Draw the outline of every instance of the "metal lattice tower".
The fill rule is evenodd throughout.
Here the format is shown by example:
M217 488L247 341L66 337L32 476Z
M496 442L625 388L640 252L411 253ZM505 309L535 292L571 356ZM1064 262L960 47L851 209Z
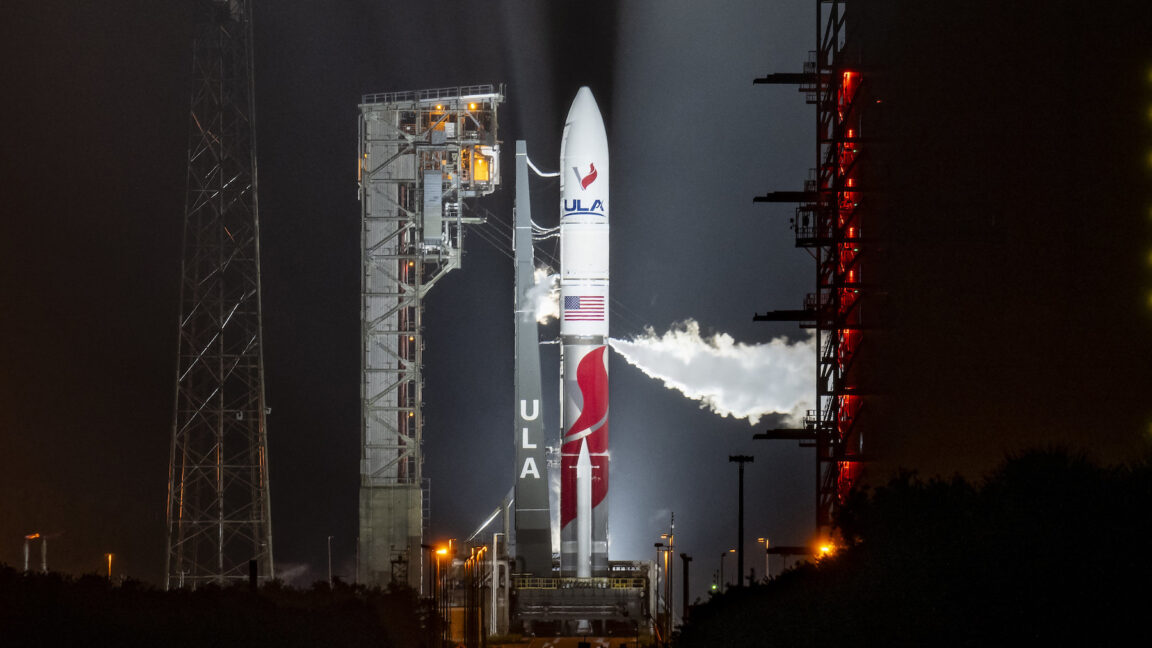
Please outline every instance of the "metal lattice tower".
M359 180L362 222L362 440L358 582L371 585L405 583L420 590L423 540L428 518L428 486L422 475L422 404L423 300L435 283L451 270L460 267L464 225L484 220L466 216L467 200L492 193L499 184L499 143L497 139L497 107L503 100L503 89L483 85L367 95L361 99Z
M754 317L762 321L799 320L802 327L816 329L818 408L808 412L803 430L773 430L755 437L762 439L796 439L817 449L817 527L828 530L838 507L859 479L863 448L863 427L860 422L869 394L861 388L858 358L865 339L865 330L876 323L875 315L866 311L876 289L864 282L864 264L871 245L864 232L868 206L860 182L866 144L861 116L869 102L867 80L860 70L860 50L849 47L847 3L841 0L816 0L817 47L801 73L779 73L756 79L753 83L798 84L808 103L816 107L816 167L802 190L775 192L756 198L756 202L798 202L793 223L797 246L811 251L817 264L816 292L807 295L803 310L776 311Z
M210 2L211 12L193 45L194 84L191 105L174 422L168 487L166 589L248 579L251 560L255 562L259 579L273 579L273 569L261 324L261 306L250 4L244 0Z

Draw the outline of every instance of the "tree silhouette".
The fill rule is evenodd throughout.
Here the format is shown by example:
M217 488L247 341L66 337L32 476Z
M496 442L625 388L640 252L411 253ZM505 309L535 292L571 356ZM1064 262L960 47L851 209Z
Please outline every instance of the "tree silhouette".
M1099 467L1082 455L1042 448L1010 457L977 486L961 478L920 480L914 473L902 472L883 487L853 493L835 523L844 546L832 557L789 571L770 583L720 594L696 611L679 636L678 646L822 646L840 642L882 646L961 646L1081 642L1104 646L1129 636L1147 636L1140 597L1133 597L1152 576L1152 561L1141 546L1152 530L1146 512L1152 502L1152 469L1147 461L1124 467Z

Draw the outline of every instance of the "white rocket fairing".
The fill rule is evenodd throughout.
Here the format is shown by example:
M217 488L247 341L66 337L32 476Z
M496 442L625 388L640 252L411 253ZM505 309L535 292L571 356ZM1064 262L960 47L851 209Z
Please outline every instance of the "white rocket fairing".
M575 97L566 120L561 147L560 282L562 362L563 369L562 398L563 435L561 443L561 573L565 576L586 577L608 575L608 486L609 470L608 437L608 363L609 241L609 165L607 139L602 117L590 90L582 86Z

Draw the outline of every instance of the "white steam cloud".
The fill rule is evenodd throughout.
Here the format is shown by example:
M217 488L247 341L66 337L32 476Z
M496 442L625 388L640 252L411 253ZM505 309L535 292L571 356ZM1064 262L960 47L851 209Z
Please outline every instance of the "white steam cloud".
M622 357L651 377L663 381L666 387L679 391L720 416L746 419L755 426L763 416L774 413L787 415L790 424L799 424L812 404L815 387L815 336L793 343L781 337L760 345L739 343L724 333L702 338L698 322L690 319L676 325L660 336L649 326L642 335L631 340L611 339L610 344Z
M290 586L297 587L306 587L313 582L312 576L314 572L310 565L303 563L277 563L275 566L275 574L277 579Z
M549 268L535 268L534 273L534 286L527 291L528 299L534 302L537 322L544 324L560 318L559 301L559 276L552 273Z

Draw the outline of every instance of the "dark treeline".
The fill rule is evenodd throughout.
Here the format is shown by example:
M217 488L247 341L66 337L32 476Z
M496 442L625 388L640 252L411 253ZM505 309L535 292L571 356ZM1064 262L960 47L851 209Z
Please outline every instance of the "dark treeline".
M922 480L907 472L871 492L855 492L836 521L842 545L832 557L788 571L771 582L730 590L695 608L675 644L680 648L703 646L886 646L1105 645L1146 644L1150 633L1146 611L1152 561L1146 546L1152 530L1152 465L1147 461L1123 467L1101 467L1083 456L1055 450L1037 450L1011 457L979 484L961 478Z
M425 645L427 633L421 629L428 613L411 590L385 591L336 583L332 589L323 581L304 591L272 583L253 593L246 585L223 588L211 586L192 591L165 592L131 579L115 587L104 577L92 574L75 578L57 574L23 574L9 566L0 566L0 646L67 646L183 647L187 646L310 647L330 645L388 647Z

